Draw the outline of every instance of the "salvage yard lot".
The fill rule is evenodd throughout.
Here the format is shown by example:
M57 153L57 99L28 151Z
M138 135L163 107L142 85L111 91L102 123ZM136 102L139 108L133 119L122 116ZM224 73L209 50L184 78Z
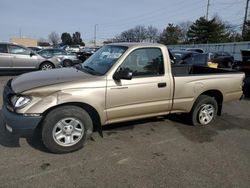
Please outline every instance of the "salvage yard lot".
M217 119L214 125L200 128L187 125L183 121L180 116L167 116L163 118L154 118L107 126L104 131L104 139L95 133L83 149L73 153L61 155L49 154L38 139L26 139L11 135L5 131L2 119L0 119L0 187L120 187L250 187L250 181L250 99L245 100L226 104L223 109L223 115ZM2 94L3 85L11 76L2 76L0 79L0 93ZM2 97L0 103L2 106Z

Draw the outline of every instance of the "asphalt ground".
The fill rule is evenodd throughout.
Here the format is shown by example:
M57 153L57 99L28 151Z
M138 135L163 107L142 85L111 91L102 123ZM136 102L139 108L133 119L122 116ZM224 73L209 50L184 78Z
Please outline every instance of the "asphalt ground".
M2 119L0 119L0 187L88 187L105 187L109 188L116 187L154 187L158 188L165 187L250 187L250 99L224 104L222 116L217 118L216 122L210 126L198 128L186 124L182 116L170 116L140 120L126 123L111 125L105 128L103 139L95 132L91 138L83 149L72 153L60 155L48 153L38 138L21 138L12 135L5 131ZM3 85L11 77L3 76L0 79L0 93L2 93ZM2 98L0 102L2 105Z

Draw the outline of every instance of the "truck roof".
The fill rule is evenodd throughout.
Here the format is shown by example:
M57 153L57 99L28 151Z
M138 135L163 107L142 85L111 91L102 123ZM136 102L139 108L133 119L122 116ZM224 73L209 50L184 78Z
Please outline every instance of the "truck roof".
M107 45L111 45L123 46L130 47L166 47L165 45L157 43L141 43L137 42L139 43L129 42L122 42L120 43L112 43Z

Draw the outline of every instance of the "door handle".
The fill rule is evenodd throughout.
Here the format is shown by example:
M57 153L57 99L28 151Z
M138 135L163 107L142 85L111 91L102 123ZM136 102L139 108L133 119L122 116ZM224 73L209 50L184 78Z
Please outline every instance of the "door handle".
M158 88L162 88L167 86L168 85L164 82L162 83L158 83Z
M114 88L111 88L111 90L115 89L117 90L120 89L118 90L123 89L128 89L128 87L118 87Z

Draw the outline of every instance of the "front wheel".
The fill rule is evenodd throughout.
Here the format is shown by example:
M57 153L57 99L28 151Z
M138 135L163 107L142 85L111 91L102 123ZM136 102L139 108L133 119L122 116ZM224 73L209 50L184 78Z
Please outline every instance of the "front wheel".
M87 133L89 129L92 129L93 125L92 120L88 113L80 107L72 106L63 106L55 109L48 113L43 123L42 132L42 140L45 146L53 153L66 153L74 151L79 149L83 146L86 141L87 137Z
M68 60L64 60L63 65L65 67L71 67L73 63L71 62L73 61Z
M191 112L191 120L193 125L198 126L203 126L208 125L213 123L217 115L218 109L218 105L216 100L212 97L206 95L202 95L198 97L195 103Z
M55 66L51 63L49 62L45 62L40 65L40 70L47 70L55 68L53 67Z

